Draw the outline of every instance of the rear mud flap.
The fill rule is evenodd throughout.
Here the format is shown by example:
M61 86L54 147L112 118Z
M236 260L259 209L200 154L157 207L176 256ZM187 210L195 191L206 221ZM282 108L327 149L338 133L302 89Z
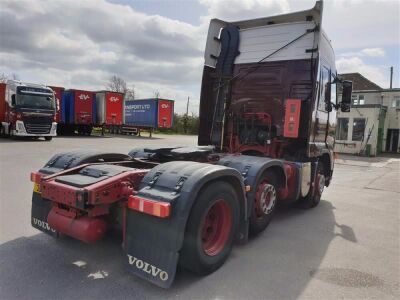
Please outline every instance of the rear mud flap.
M173 282L175 277L179 256L177 248L177 232L171 231L173 221L170 219L162 219L127 210L126 219L126 239L124 243L124 247L127 255L126 259L128 268L128 271L143 279L147 280L158 286L165 288L169 288Z
M33 192L32 198L31 221L32 226L37 229L41 231L54 237L58 237L58 232L49 226L47 219L49 213L52 207L51 201L42 198L40 193Z

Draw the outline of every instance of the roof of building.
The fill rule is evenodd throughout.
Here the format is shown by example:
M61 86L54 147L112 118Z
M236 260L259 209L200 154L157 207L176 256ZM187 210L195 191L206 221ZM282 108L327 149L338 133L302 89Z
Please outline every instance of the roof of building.
M373 82L369 80L359 73L347 73L345 74L341 74L339 75L342 80L348 80L353 82L353 90L358 91L371 90L378 91L382 90L382 88Z

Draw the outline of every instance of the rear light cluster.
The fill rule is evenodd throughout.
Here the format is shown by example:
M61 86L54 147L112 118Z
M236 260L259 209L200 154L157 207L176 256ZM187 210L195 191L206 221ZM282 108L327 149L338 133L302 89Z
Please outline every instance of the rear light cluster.
M33 172L30 174L30 178L31 182L33 182L39 184L40 184L41 180L42 174L38 172Z
M171 207L170 203L162 202L151 200L137 196L130 196L128 200L128 208L151 215L162 218L166 218L170 216L171 212Z

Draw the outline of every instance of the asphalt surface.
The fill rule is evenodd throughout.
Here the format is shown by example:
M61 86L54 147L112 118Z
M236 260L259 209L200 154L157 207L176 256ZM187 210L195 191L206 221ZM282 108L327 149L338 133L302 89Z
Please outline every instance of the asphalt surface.
M30 227L30 206L32 187L29 177L31 171L39 169L54 153L75 149L97 149L126 153L135 146L196 145L196 137L174 136L157 136L153 139L124 137L59 137L50 142L22 140L0 140L0 299L102 299L119 298L142 299L178 298L189 299L291 299L299 298L324 299L353 298L400 299L399 211L400 191L400 158L379 158L370 160L351 157L342 157L336 162L333 183L324 192L320 205L313 210L300 210L288 207L280 209L266 231L244 245L236 246L224 266L210 276L200 277L179 269L174 285L168 290L161 289L127 273L124 256L118 241L111 237L95 245L88 245L68 238L54 239Z

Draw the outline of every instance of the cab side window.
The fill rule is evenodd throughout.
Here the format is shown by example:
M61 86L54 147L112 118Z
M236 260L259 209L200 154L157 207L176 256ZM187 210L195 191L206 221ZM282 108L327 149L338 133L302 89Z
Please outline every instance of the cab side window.
M320 93L319 97L318 110L323 111L327 111L326 108L326 101L330 103L331 94L330 96L331 91L330 84L330 71L324 66L322 66L320 75L321 73L320 83L321 81L320 88Z

